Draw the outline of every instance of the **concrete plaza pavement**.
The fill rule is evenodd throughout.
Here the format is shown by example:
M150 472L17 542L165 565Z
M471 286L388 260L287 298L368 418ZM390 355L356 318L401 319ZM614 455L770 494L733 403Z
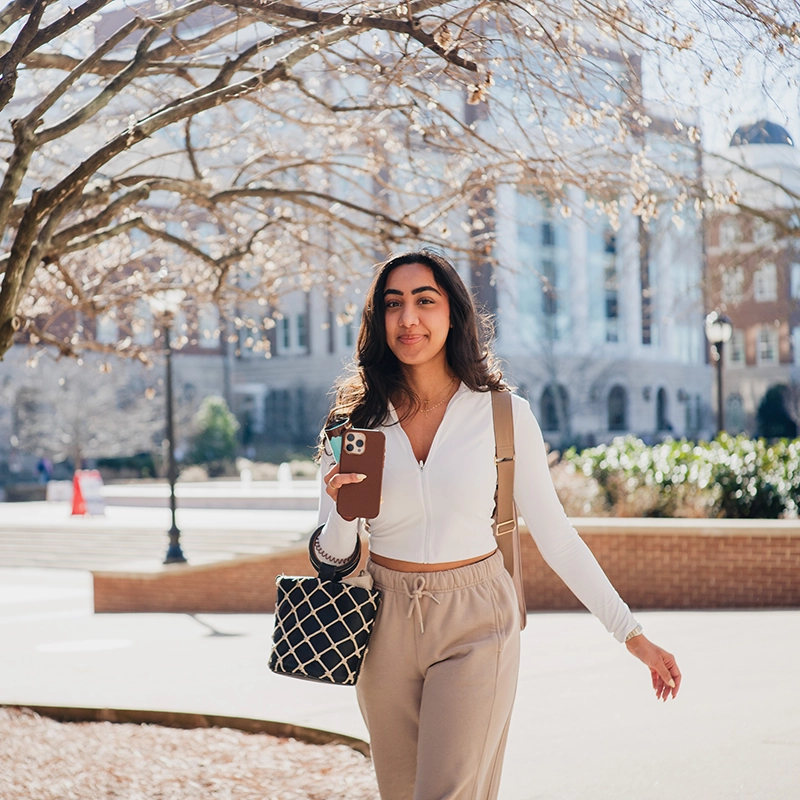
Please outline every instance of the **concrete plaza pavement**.
M647 672L586 613L532 613L522 637L522 668L501 793L502 800L800 800L800 610L735 611L648 612L637 615L651 637L676 653L686 679L678 699L662 705L653 698ZM266 667L272 622L271 615L93 615L90 576L86 571L19 568L0 568L0 703L17 704L152 709L263 718L319 728L367 738L352 688L322 686L272 675Z
M157 564L166 552L170 522L166 486L107 487L116 501L127 502L131 505L108 505L101 516L70 516L70 504L63 502L0 503L0 567L52 567L97 570L151 561ZM258 504L265 501L264 494L239 496L229 491L216 495L192 485L188 488L198 496L181 497L177 517L184 551L193 563L281 551L305 541L317 522L316 497L313 508L266 508ZM270 499L297 503L297 499L283 495ZM201 502L215 503L211 507L192 505ZM227 507L237 501L240 507Z

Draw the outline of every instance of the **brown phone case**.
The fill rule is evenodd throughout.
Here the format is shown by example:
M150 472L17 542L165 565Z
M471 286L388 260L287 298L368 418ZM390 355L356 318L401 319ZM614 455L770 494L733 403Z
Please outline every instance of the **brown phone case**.
M343 517L372 519L378 516L380 510L385 452L385 436L382 431L363 429L348 429L343 435L341 455L339 467L341 473L358 473L368 475L361 483L345 484L340 488L337 499L337 511Z

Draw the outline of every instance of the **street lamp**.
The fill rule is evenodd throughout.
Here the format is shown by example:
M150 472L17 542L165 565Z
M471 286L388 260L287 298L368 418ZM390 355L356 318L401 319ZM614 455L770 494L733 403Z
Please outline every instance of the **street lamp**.
M166 358L166 432L168 447L168 478L170 489L171 528L168 532L169 538L169 546L163 564L187 562L180 545L180 532L176 523L176 503L175 486L177 477L175 449L173 391L171 351L171 326L185 296L185 291L177 289L159 291L147 299L154 315L160 319L164 335L164 350Z
M724 429L724 412L722 366L723 345L730 340L733 332L733 324L727 315L714 311L707 315L704 326L706 338L713 347L717 363L717 432L721 433Z

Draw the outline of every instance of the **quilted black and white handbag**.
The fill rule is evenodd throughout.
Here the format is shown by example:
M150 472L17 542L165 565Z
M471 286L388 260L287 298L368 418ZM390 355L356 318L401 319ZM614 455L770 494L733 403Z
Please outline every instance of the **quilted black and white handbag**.
M269 669L278 674L341 685L354 685L358 678L381 599L380 592L372 587L372 577L365 573L355 578L346 578L357 568L361 554L361 542L358 536L356 550L346 565L335 566L319 561L315 553L314 544L321 531L321 526L313 534L308 545L311 563L319 572L319 577L298 577L281 575L276 579L277 595L272 649L269 661Z

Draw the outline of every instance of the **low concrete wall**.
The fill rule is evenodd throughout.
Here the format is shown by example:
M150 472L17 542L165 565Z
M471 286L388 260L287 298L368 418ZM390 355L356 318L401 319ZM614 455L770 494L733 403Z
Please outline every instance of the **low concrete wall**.
M4 502L27 502L44 501L46 498L46 485L38 483L19 483L17 484L8 484L3 487L4 491Z
M623 598L635 609L674 608L781 607L800 606L800 524L794 521L740 520L583 519L572 521ZM279 574L312 574L305 547L272 555L256 556L202 565L172 565L147 572L104 571L94 573L95 612L256 613L272 612L275 601L275 577ZM553 610L580 609L582 605L542 559L530 535L522 535L522 558L528 610Z

